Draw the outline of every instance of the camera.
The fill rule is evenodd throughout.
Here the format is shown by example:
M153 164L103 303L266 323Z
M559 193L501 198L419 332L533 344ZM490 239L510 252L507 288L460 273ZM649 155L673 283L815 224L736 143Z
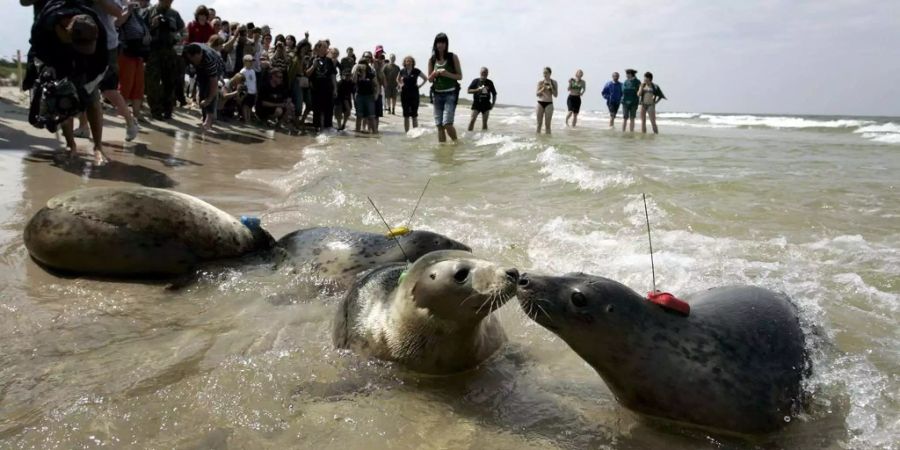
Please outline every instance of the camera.
M54 71L48 68L43 71L38 81L33 88L33 95L31 107L29 113L29 123L38 128L45 128L52 133L58 129L59 124L83 111L82 104L77 88L73 82L66 78L56 80Z

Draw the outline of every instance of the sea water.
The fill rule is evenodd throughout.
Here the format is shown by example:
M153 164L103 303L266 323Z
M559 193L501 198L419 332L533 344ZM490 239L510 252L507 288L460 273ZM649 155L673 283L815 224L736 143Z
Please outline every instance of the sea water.
M0 336L0 448L611 448L897 448L900 437L900 195L900 119L660 113L658 137L608 128L605 113L585 112L574 129L565 128L557 111L552 135L538 135L531 108L503 107L492 111L489 131L464 132L469 110L458 110L459 143L439 144L426 107L422 108L422 127L403 133L400 118L389 117L379 138L332 132L309 140L285 135L222 132L209 138L182 131L145 137L156 159L127 147L112 156L124 166L121 176L80 177L9 154L2 157L13 186L2 201ZM642 293L652 288L642 193L646 193L653 234L657 287L681 295L721 285L750 284L785 292L798 304L815 367L805 387L811 398L807 410L776 435L751 440L669 424L648 423L619 405L598 375L553 334L527 319L513 299L498 312L510 341L479 370L449 378L425 377L333 348L330 327L341 293L317 290L302 273L261 263L202 269L197 281L175 291L153 283L130 283L51 276L29 260L20 235L26 221L51 196L76 187L126 182L163 179L167 187L196 195L236 215L253 214L277 237L302 227L339 226L381 233L384 225L366 200L371 196L390 224L437 231L471 246L476 255L532 273L560 274L577 270L615 279ZM137 166L159 173L155 178L123 176ZM409 216L427 180L431 183L414 218Z

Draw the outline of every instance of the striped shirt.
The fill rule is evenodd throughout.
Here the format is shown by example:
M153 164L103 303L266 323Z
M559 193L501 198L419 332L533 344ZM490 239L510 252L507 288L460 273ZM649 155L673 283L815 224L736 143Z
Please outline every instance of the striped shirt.
M225 64L219 53L214 50L205 44L193 43L185 46L185 51L192 46L199 46L202 52L202 59L195 67L197 76L203 78L217 77L221 79L224 77L225 69Z

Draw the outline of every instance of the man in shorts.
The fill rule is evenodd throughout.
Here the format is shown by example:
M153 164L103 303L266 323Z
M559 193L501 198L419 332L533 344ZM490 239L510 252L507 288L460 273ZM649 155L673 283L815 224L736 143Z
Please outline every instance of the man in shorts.
M610 116L609 128L613 128L615 119L622 100L622 83L618 81L620 76L618 72L613 72L611 81L607 82L602 91L602 97L606 100Z
M624 121L622 130L625 131L629 120L631 120L630 131L634 132L635 120L639 103L638 93L641 83L636 77L636 69L626 69L626 79L622 86L622 104Z
M396 56L393 54L389 54L389 63L383 67L383 71L385 79L385 107L389 109L391 115L395 115L395 111L398 93L398 83L397 79L401 68L395 64Z
M480 71L480 77L472 81L468 88L468 93L473 94L472 113L468 128L468 131L473 131L475 123L479 114L482 114L482 131L488 130L487 123L490 112L496 102L497 92L492 81L488 77L489 72L486 67L482 67Z

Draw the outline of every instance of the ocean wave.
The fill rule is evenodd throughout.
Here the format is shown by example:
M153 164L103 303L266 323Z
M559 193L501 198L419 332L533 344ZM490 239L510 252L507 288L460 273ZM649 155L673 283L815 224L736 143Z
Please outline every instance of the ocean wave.
M890 122L886 123L865 126L857 129L853 132L856 133L861 134L863 138L875 142L894 144L900 144L900 125Z
M699 118L702 114L697 113L673 112L664 112L657 114L657 118L676 119L694 119Z
M738 127L795 128L801 129L806 128L827 128L832 129L855 128L872 124L875 122L869 120L847 119L821 120L811 119L799 117L779 116L729 115L714 115L702 114L698 118L707 120L709 123L719 125L728 125Z
M621 172L603 174L599 173L584 165L572 156L560 154L555 147L549 146L532 161L541 165L540 173L547 175L544 181L560 181L575 184L581 189L599 192L611 186L627 186L634 183L634 179L631 175Z

